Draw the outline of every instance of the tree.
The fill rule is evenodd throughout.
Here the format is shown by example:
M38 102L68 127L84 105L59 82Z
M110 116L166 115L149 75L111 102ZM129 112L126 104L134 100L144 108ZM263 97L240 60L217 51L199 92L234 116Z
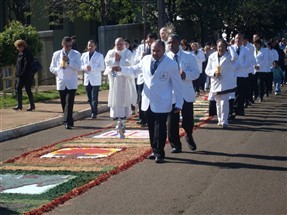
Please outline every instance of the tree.
M200 32L205 33L204 28L208 31L220 32L225 31L229 35L234 36L235 33L240 32L249 34L258 33L265 38L269 38L278 34L282 34L284 29L287 29L286 22L287 24L287 18L284 12L287 10L286 0L240 0L242 1L234 0L219 0L215 1L211 0L195 0L191 1L185 0L178 0L176 5L177 9L176 10L178 15L184 20L188 20L195 24L199 25L203 31ZM201 39L202 41L205 35L201 35Z
M30 9L28 0L4 0L5 4L4 4L7 9L7 14L6 21L5 21L7 24L11 22L12 20L16 20L22 23L23 24L27 24L27 18L29 15L29 11Z
M139 5L133 5L132 1L126 0L118 1L120 0L56 0L47 0L43 2L45 4L44 11L49 11L49 13L55 17L55 21L49 24L58 25L57 20L66 19L73 21L77 19L82 19L86 21L90 21L94 20L102 24L100 25L116 24L133 23L135 20L136 14L140 9ZM31 7L39 8L38 7L40 0L31 0Z
M213 34L214 32L218 32L225 27L224 26L224 25L220 19L218 19L219 15L220 6L220 2L219 1L207 0L204 1L200 0L195 0L191 2L186 0L180 0L182 1L178 1L177 8L178 17L179 16L184 20L188 21L189 22L193 25L199 26L200 30L200 33L199 38L193 38L193 39L201 41L205 41L203 40L209 36L205 34Z
M287 17L284 12L287 8L286 0L217 0L218 1L210 0L165 0L165 8L166 20L175 26L180 28L178 17L193 26L196 26L198 40L203 42L210 35L220 34L224 31L231 36L238 32L246 33L250 35L254 33L258 33L267 38L271 37L277 34L282 34L287 28ZM46 11L55 18L52 24L57 26L57 22L65 18L73 21L77 19L81 19L89 21L94 20L102 25L121 24L140 22L143 20L139 15L142 9L142 4L135 3L140 1L130 0L40 0L30 0L31 7L38 5L37 7ZM158 10L156 1L148 1L145 21L147 29L158 33ZM39 6L38 4L45 4L47 7ZM180 29L179 33L185 29Z
M14 46L14 42L19 39L21 39L25 40L27 44L29 49L33 55L35 55L41 52L42 48L42 44L40 41L37 31L34 27L30 26L23 26L20 22L16 21L12 21L9 25L5 27L5 30L1 33L0 34L0 67L7 66L15 65L18 53L15 47Z

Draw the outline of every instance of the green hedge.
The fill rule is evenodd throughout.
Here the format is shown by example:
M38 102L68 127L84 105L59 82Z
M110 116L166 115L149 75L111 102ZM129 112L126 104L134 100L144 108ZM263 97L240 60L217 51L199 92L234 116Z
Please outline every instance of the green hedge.
M17 49L14 46L14 42L19 39L21 39L25 40L28 46L28 48L34 56L41 52L43 46L38 35L36 28L35 28L31 26L23 26L20 22L16 21L12 21L9 25L5 27L4 31L0 33L0 67L7 66L15 65L18 53Z

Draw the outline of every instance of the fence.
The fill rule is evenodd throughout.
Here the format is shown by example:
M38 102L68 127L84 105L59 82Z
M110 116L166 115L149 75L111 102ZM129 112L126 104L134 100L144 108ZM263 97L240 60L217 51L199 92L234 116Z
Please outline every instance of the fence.
M12 93L10 94L15 95L16 91L16 86L15 88L17 78L16 77L15 72L16 74L16 68L14 67L2 67L4 68L0 68L1 73L2 77L2 83L3 93L4 97L5 97L7 93ZM34 78L35 80L35 93L39 92L38 91L38 74L36 74ZM1 77L0 79L1 81Z

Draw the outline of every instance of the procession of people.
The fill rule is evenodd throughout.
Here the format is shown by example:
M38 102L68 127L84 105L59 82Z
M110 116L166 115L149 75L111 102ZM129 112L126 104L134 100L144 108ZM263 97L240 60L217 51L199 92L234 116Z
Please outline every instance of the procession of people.
M152 154L148 157L157 163L163 163L165 156L164 148L167 138L171 146L171 153L182 153L182 145L179 134L180 122L180 116L183 116L181 125L185 132L185 139L192 152L198 148L193 136L194 118L193 110L196 97L208 93L209 107L208 115L217 117L218 125L227 130L229 125L237 117L244 116L246 108L256 102L264 102L272 92L277 96L281 94L281 88L286 82L286 65L287 51L285 39L279 40L272 39L266 42L257 34L253 34L253 42L248 41L247 35L238 33L229 42L220 37L216 42L209 42L203 48L199 42L195 41L188 42L164 26L159 32L159 38L153 33L149 33L141 44L132 43L126 38L119 37L115 39L114 48L108 51L105 57L97 51L97 43L93 40L88 40L86 50L82 54L75 49L75 37L64 37L61 44L63 49L54 52L49 70L55 75L61 103L64 115L63 122L66 129L70 129L74 126L73 113L74 102L78 84L78 72L83 70L87 99L91 108L91 118L96 120L98 112L98 94L102 81L102 75L108 76L109 88L108 105L110 109L110 117L117 122L115 127L120 138L124 138L125 119L133 114L132 110L137 106L138 118L138 125L148 129ZM22 110L21 97L23 85L29 93L30 84L23 74L28 74L29 69L25 62L25 53L29 51L25 49L25 41L16 41L15 45L19 51L19 59L17 65L17 70L19 74L18 93L18 106L13 110ZM36 109L30 92L30 112ZM282 62L282 52L285 56Z

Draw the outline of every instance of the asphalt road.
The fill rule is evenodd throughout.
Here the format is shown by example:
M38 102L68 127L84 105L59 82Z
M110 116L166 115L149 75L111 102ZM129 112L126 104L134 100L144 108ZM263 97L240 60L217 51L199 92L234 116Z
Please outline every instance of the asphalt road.
M287 139L286 135L287 125L287 94L280 96L272 96L262 103L257 103L246 110L246 116L237 118L231 125L229 129L225 130L217 126L215 119L193 133L199 149L194 153L189 150L184 140L182 138L184 152L179 154L169 154L170 146L166 145L166 164L155 164L154 161L146 160L115 176L100 185L45 214L53 215L74 214L273 214L287 214ZM107 126L112 123L107 113L101 114L97 120L86 119L75 123L76 128L71 131L65 130L63 126L58 127L39 132L16 139L0 143L1 152L0 157L1 161L11 158L33 149L59 141L63 139L87 133L95 129Z

